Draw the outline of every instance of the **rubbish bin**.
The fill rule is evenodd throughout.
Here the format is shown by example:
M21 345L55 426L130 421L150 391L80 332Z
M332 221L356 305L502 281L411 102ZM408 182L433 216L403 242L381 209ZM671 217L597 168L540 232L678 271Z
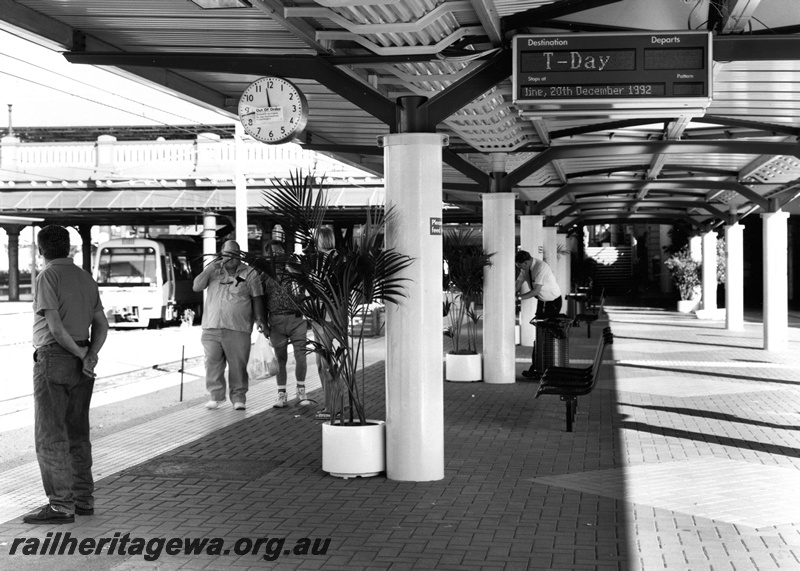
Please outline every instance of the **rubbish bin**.
M546 369L551 366L569 366L569 330L574 320L567 315L561 314L555 317L543 318L535 318L530 321L536 328L535 350L534 357L534 371L537 377L541 376Z
M578 293L571 293L566 295L568 308L567 314L574 319L576 315L586 313L586 306L588 299L587 294L580 292Z

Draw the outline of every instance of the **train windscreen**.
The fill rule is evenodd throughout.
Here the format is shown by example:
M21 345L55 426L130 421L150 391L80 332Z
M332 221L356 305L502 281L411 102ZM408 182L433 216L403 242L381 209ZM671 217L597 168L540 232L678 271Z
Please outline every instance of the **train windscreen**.
M157 285L157 269L155 248L150 247L117 247L113 248L103 248L100 255L97 284L101 285L152 286Z

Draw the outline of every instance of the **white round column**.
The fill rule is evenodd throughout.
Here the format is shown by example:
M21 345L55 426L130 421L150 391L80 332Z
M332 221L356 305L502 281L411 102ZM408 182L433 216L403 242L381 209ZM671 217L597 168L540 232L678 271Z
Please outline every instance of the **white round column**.
M206 213L203 216L203 224L202 239L204 259L204 265L207 265L212 262L212 255L217 253L216 242L216 214Z
M744 330L744 316L743 312L744 298L743 291L744 271L743 254L744 250L743 233L744 227L737 223L725 226L726 254L726 286L725 291L726 299L725 303L726 311L726 330Z
M441 480L444 476L443 361L442 299L442 147L447 141L446 137L431 133L400 133L379 138L384 148L384 166L387 208L393 209L393 217L386 226L386 246L414 258L413 262L403 273L406 296L398 305L386 304L386 457L387 477L392 480L413 481Z
M543 255L544 232L543 225L543 215L522 215L520 219L520 248L528 252L534 257L542 259ZM534 318L538 301L534 298L521 301L519 322L520 323L521 345L533 347L536 329L530 322Z
M717 308L717 246L717 237L715 232L711 231L702 235L702 273L701 277L702 297L702 306L703 310L716 310Z
M555 277L557 273L557 227L545 227L544 230L543 259L550 267ZM562 296L566 293L562 291ZM561 287L560 282L558 287Z
M663 293L667 293L671 291L673 286L669 272L664 263L669 256L665 251L665 247L672 245L672 240L670 234L669 235L670 226L666 225L659 225L659 241L660 261L660 278L659 282L660 286L660 291Z
M514 277L515 273L515 213L514 209L517 193L491 193L482 195L483 205L483 248L489 253L493 254L491 258L492 265L484 270L483 323L483 381L492 384L515 384L515 345L514 341L515 313Z
M567 314L567 306L568 300L566 296L571 292L570 270L571 258L568 248L567 235L556 232L556 265L554 269L556 272L556 278L562 293L563 303L561 313ZM561 256L558 255L559 249L562 253Z
M235 170L234 174L235 190L235 236L242 252L246 252L249 250L248 243L248 204L247 199L248 191L247 182L245 174L246 156L246 149L244 139L244 129L240 121L235 123Z
M787 226L788 213L781 211L762 214L763 228L763 325L764 349L771 351L781 351L788 348L788 234Z

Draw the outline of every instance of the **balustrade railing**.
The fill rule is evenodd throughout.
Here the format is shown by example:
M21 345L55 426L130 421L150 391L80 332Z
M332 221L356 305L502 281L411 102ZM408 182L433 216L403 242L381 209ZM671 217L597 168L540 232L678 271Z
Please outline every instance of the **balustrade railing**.
M120 142L106 136L95 142L53 143L24 143L5 137L0 145L0 180L23 182L38 175L48 179L87 179L95 178L123 180L145 176L151 178L169 177L181 172L184 177L195 173L202 176L230 177L240 167L247 177L258 178L285 177L297 169L329 175L334 174L339 178L350 176L360 177L368 175L330 157L306 150L295 144L271 146L250 140L243 141L241 161L237 166L236 140L199 137L197 140Z

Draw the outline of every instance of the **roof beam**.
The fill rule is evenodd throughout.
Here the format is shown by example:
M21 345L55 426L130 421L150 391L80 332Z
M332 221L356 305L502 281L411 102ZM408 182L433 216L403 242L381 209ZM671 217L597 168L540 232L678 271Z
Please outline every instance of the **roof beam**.
M706 27L708 31L719 33L723 26L726 16L728 0L709 0Z
M732 34L741 33L745 31L751 18L758 7L761 0L724 0L725 4L725 10L720 23L719 32L722 34ZM710 5L709 10L712 10Z
M501 45L503 41L501 30L501 21L493 2L489 0L469 0L473 8L486 33L493 45Z
M579 127L551 131L549 136L553 139L562 138L567 138L572 136L603 131L622 129L642 125L647 125L661 122L666 124L673 119L666 117L664 118L646 118L628 119L595 123Z
M726 188L723 190L730 190L736 192L759 207L766 211L770 211L770 201L766 198L763 197L748 187L738 183L726 183L730 184L730 188ZM707 199L710 199L718 194L717 190L711 192L707 195Z
M602 175L608 175L620 172L637 171L641 171L646 174L648 163L621 165L583 171L574 171L568 174L568 179L574 179ZM664 180L678 178L687 178L682 172L688 172L690 177L697 173L703 173L716 176L727 177L737 177L737 171L705 167L699 167L694 165L690 168L682 167L678 166L674 167L675 172L669 171L660 177L660 180Z
M587 10L621 2L623 0L559 0L554 2L501 18L502 31L506 34L528 27L540 25L544 21L570 15Z
M420 106L420 110L426 114L429 127L433 130L436 125L453 115L457 111L481 96L501 82L509 78L512 73L512 52L508 50L500 50L474 70L459 80L451 84L444 90L438 93Z
M720 62L743 61L787 61L800 59L800 36L792 35L772 35L764 36L742 35L714 36L712 40L712 54L714 61Z
M685 222L696 228L701 229L705 226L702 223L687 215L679 215L672 217L666 217L656 214L619 214L615 213L603 214L582 214L576 217L572 224L585 224L586 222L597 223L617 223L621 220L632 222L639 221L655 224L674 224L676 220Z
M698 200L646 200L642 205L648 208L662 208L670 210L683 210L697 208L705 208L706 203ZM626 199L622 200L610 199L608 200L582 201L574 203L576 206L582 209L605 208L612 209L626 209L641 204L641 201L634 199Z
M302 145L303 149L310 150L318 152L334 154L347 154L366 155L383 156L384 152L383 149L377 146L348 145L328 144L304 143Z
M115 47L92 36L88 36L61 22L11 0L0 0L0 30L9 29L34 43L54 50L75 49L79 46L89 46L95 50L115 50ZM180 98L186 100L192 99L195 104L220 111L224 109L224 96L202 84L190 80L167 70L150 71L132 70L122 67L110 71L128 79L132 79L140 83L144 80L150 82L155 86L168 88Z
M510 189L554 160L629 155L643 155L684 153L701 155L710 154L790 155L800 158L800 145L792 143L731 140L717 141L680 141L613 142L598 144L590 143L552 147L542 152L507 175Z
M492 179L491 176L447 148L442 148L442 161L476 182L482 189L480 192L489 192Z
M705 116L693 119L697 122L727 126L749 128L759 131L764 131L790 135L800 137L800 129L787 124L779 124L724 117L712 115L705 115Z
M82 64L168 68L201 71L213 71L246 75L276 75L282 77L314 80L391 127L395 127L397 105L369 86L327 62L325 58L307 54L272 56L255 54L219 55L200 53L153 53L131 52L66 52L65 57L69 62Z
M636 28L619 26L615 26L603 24L595 24L591 23L553 19L539 22L535 25L542 28L551 28L564 30L572 32L603 33L613 33L640 32L641 30Z
M784 189L769 198L778 202L779 208L783 208L795 200L800 196L800 184L796 184Z
M667 158L666 154L660 153L656 153L653 157L649 166L646 176L648 180L654 180L658 178L666 162Z
M548 195L536 204L533 209L533 214L540 214L545 209L559 202L570 193L584 195L590 193L607 194L630 193L639 192L646 188L649 193L660 190L692 196L704 197L704 201L709 201L721 191L728 190L738 192L754 203L766 210L770 202L745 186L735 182L707 181L702 180L692 181L658 181L644 180L642 181L604 181L569 183ZM641 205L645 205L649 201L645 199ZM713 192L704 193L707 189Z
M33 10L11 0L0 0L0 13L2 17L0 21L0 29L6 28L5 22L16 28L32 35L25 37L41 44L41 38L46 39L52 48L56 45L59 49L72 48L74 35L74 31L71 27L41 13Z
M277 0L249 0L252 5L258 10L263 13L300 39L319 53L330 53L331 51L327 43L318 41L316 36L317 30L303 19L295 18L286 18L284 15L284 4Z

